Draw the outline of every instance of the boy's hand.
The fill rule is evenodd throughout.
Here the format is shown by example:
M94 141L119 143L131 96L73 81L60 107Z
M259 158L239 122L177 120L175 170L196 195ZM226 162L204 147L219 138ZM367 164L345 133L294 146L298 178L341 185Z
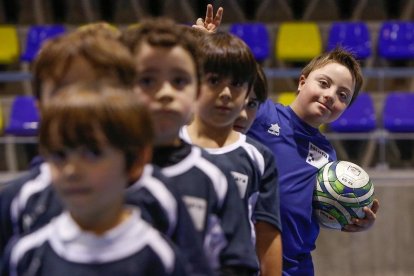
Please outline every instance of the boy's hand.
M360 219L353 219L353 224L346 225L342 230L342 231L347 232L358 232L366 230L370 228L374 223L376 219L376 214L379 208L379 201L376 199L374 199L373 203L370 210L368 207L364 207L365 217L366 218Z
M216 32L221 23L222 18L223 14L223 8L219 7L216 14L214 18L213 17L213 6L210 4L208 4L207 7L205 19L204 22L202 18L198 18L195 25L191 26L198 29L209 33L213 33Z

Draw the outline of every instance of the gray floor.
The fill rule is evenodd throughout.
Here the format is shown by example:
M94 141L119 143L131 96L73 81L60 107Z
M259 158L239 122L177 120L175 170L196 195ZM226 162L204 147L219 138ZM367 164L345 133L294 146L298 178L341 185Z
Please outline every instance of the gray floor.
M397 276L414 275L414 170L377 170L369 172L375 186L376 195L380 202L380 207L377 217L377 222L369 231L358 233L347 233L323 229L317 242L317 248L313 253L316 275L321 276L335 275L342 276L368 276L372 275L385 276Z

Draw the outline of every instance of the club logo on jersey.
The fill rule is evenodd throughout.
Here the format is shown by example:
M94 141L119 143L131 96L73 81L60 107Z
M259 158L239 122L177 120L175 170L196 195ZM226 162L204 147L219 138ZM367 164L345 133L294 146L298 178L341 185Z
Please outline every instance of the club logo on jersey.
M206 200L205 200L201 198L190 196L183 196L183 200L186 205L190 215L193 221L196 230L201 231L204 229L205 225L206 206L207 206Z
M248 176L239 172L231 171L232 176L233 176L236 183L238 187L241 198L244 198L246 191L248 183Z
M281 127L277 124L279 123L274 123L276 124L271 124L271 125L268 130L267 132L273 135L279 136L280 135L280 131Z
M306 160L307 163L319 169L329 162L329 154L311 143L309 143L309 151Z

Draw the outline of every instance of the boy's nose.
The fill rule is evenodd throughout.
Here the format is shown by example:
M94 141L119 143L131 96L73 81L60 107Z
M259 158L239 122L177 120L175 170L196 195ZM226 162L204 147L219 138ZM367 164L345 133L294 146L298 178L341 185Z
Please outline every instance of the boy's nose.
M225 100L230 100L231 98L231 93L230 88L226 86L221 92L219 96L220 99Z
M173 99L173 94L174 92L172 86L168 83L164 83L156 94L156 98L158 102L165 104L171 102Z
M67 161L63 167L62 173L67 180L75 180L79 177L80 173L79 163L74 160L70 160L72 161Z

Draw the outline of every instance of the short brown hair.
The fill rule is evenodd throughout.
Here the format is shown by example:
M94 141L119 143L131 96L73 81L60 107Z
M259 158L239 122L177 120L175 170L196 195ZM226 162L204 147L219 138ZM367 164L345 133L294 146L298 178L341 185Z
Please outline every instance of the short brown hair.
M363 84L363 77L361 68L358 62L351 53L342 48L338 47L331 51L324 53L310 61L303 69L301 74L307 77L311 72L324 66L330 63L337 63L342 65L346 67L350 72L352 76L355 83L354 93L351 100L349 105L351 105L359 93Z
M140 50L140 46L145 42L154 47L171 48L177 46L181 47L189 53L193 60L195 65L197 81L197 88L199 93L201 84L202 70L202 61L196 37L189 32L184 30L172 20L165 18L158 18L154 19L147 19L139 23L139 25L129 28L123 32L121 40L130 50L134 55Z
M79 84L65 86L49 101L42 108L42 117L39 134L40 151L45 155L49 153L64 149L71 149L84 146L89 149L98 149L102 144L102 134L105 142L123 152L126 160L126 170L130 169L142 149L153 144L154 134L152 120L148 109L143 106L131 89L117 88L98 83L90 84L83 84Z
M247 82L250 91L256 76L256 61L249 47L239 38L227 32L217 32L204 36L200 41L200 48L202 49L204 61L204 73L215 73L221 76L231 77L233 80Z
M257 99L260 103L262 103L267 100L268 94L268 85L267 78L264 71L263 70L262 66L258 63L256 65L257 68L256 77L253 87L253 91L255 92Z
M53 80L58 88L67 70L75 58L79 57L83 58L94 67L98 76L98 79L105 80L110 83L132 87L135 83L136 75L135 67L130 53L127 48L114 37L103 35L101 31L97 31L93 29L89 29L81 31L76 31L72 33L49 40L42 48L38 56L35 61L33 69L34 73L34 87L35 95L39 100L42 96L42 85L45 79L49 78Z

